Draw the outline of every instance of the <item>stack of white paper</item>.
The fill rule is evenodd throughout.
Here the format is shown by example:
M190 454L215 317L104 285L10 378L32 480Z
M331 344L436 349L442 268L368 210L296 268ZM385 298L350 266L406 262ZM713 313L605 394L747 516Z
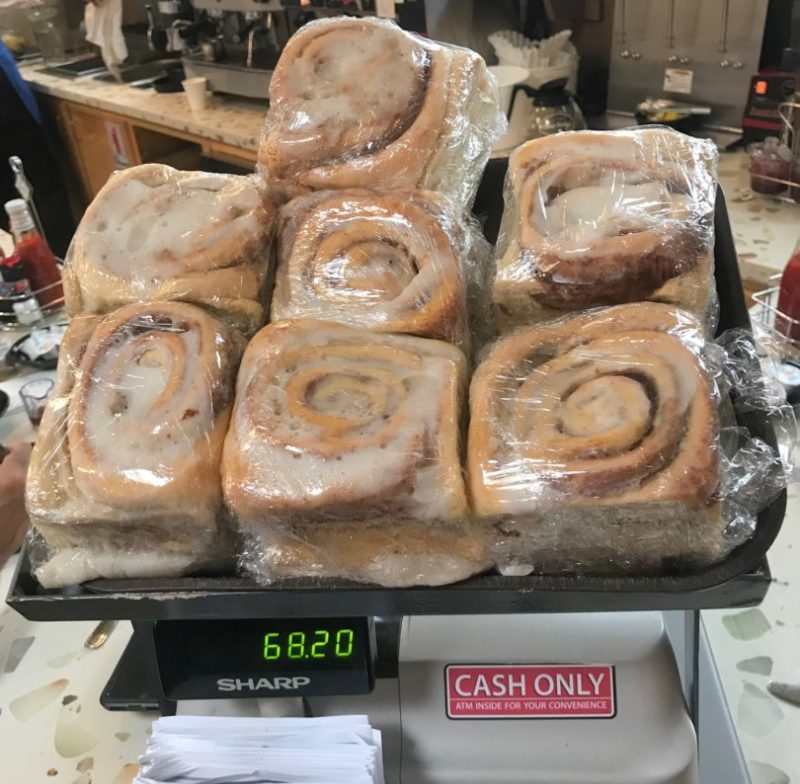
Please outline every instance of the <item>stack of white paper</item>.
M366 716L347 716L315 718L242 718L178 716L157 719L146 750L140 760L140 774L133 784L384 784L380 733L371 727Z

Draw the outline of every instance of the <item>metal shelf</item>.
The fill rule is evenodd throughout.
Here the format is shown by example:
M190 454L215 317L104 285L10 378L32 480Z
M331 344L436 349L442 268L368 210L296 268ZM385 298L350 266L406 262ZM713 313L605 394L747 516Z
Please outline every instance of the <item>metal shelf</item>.
M447 614L498 614L511 613L699 609L757 605L762 600L772 579L765 560L744 574L709 587L694 590L685 583L697 581L697 574L684 577L625 577L533 576L523 577L479 576L458 584L437 588L388 589L336 580L292 580L264 588L243 577L199 577L129 581L99 580L89 584L59 591L44 591L30 574L28 560L22 557L6 601L24 616L34 620L169 619L229 619L295 617L380 616Z

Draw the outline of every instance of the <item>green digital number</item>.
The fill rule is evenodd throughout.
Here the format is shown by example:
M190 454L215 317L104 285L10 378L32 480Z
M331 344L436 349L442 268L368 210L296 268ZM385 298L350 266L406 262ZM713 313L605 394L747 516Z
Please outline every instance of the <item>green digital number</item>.
M315 630L315 636L316 638L314 642L311 646L311 658L326 658L326 654L324 650L328 643L329 642L330 634L328 630Z
M342 658L349 657L352 653L353 649L354 633L353 629L341 629L337 631L335 641L335 656Z
M275 641L279 636L278 632L264 634L264 645L263 658L266 660L275 660L280 658L281 654L281 649L279 644Z
M305 646L305 632L296 631L289 634L288 637L288 658L293 659L301 659L306 657Z

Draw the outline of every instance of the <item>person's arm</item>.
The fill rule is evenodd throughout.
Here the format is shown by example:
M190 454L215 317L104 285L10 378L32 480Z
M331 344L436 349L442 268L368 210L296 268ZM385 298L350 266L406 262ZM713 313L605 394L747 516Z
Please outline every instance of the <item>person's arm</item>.
M32 448L29 444L13 442L6 445L7 452L0 465L0 567L20 547L26 531L28 520L25 508L25 485L28 464Z

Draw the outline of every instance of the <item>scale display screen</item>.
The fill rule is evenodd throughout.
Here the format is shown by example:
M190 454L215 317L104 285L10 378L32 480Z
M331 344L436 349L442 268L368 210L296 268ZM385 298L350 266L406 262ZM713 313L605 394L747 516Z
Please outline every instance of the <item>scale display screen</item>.
M374 649L371 623L364 617L339 619L304 619L209 621L162 621L154 624L155 645L162 690L168 699L250 698L255 697L356 694L370 693L374 680Z

